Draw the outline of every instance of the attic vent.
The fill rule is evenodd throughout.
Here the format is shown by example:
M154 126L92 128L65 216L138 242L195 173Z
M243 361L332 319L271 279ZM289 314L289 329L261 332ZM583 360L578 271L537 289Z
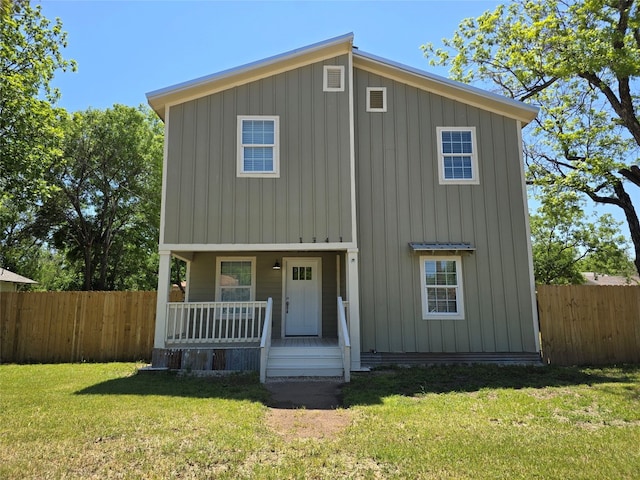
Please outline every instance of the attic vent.
M344 91L344 66L324 66L323 91L328 92L335 92Z
M387 112L386 91L386 87L367 87L367 98L366 111L371 112Z

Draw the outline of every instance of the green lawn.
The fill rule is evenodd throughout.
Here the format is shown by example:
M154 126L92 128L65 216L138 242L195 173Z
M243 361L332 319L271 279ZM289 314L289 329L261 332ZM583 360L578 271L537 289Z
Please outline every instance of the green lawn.
M320 418L303 415L318 412L286 411L275 417L265 405L269 395L253 375L218 378L187 378L170 375L135 375L136 364L0 365L0 479L45 478L431 478L469 479L486 478L631 479L640 476L640 367L593 369L575 368L478 366L388 370L359 375L344 390L344 410L322 412ZM295 434L295 426L309 418L330 425L333 415L341 417L345 426L319 438ZM273 424L285 417L293 418L288 434Z

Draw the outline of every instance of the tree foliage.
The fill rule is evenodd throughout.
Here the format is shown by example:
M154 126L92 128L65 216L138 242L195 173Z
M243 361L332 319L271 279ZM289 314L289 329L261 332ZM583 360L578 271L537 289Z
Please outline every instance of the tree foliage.
M42 16L40 6L32 8L27 0L3 0L0 4L0 266L4 267L30 277L35 277L39 270L38 263L43 247L42 240L33 236L31 225L35 215L35 207L50 190L45 178L46 172L60 153L62 130L59 122L62 111L53 107L60 93L49 85L56 71L75 69L75 63L62 57L61 51L66 45L66 37L59 19L52 23Z
M41 6L31 7L27 0L15 0L2 5L3 16L0 26L0 169L3 173L0 177L0 188L4 201L30 200L47 188L42 175L59 152L58 147L62 132L60 128L58 118L60 111L53 107L60 93L49 85L56 71L61 70L75 69L75 62L63 58L61 51L66 45L66 33L62 31L62 23L58 18L53 24L41 15Z
M540 186L563 190L580 192L596 202L619 207L624 213L634 247L636 270L640 271L640 223L628 189L640 187L640 170L637 165L640 142L640 121L636 113L639 99L636 91L640 74L640 13L636 0L594 0L576 1L550 0L516 0L473 19L465 19L452 38L444 41L444 48L435 49L431 44L421 47L434 64L451 66L452 77L467 82L474 81L491 82L504 94L516 99L540 105L541 111L525 147L529 179Z
M563 192L554 191L541 194L546 201L541 205L537 212L531 215L531 229L535 279L537 284L579 284L585 282L582 272L591 271L601 274L629 275L631 266L625 249L627 245L625 239L619 232L619 223L615 221L611 215L606 214L593 221L584 214L582 202L575 192Z
M64 122L63 156L51 169L47 182L55 186L55 191L45 203L39 213L35 228L42 234L50 230L52 243L56 248L65 253L69 262L80 266L82 283L76 287L86 290L140 289L155 288L157 269L157 246L159 229L163 130L156 116L144 107L137 108L116 105L103 111L91 109L75 113Z

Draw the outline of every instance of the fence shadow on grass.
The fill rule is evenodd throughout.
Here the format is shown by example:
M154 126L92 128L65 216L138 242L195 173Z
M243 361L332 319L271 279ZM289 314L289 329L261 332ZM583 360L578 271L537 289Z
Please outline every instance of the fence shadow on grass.
M196 398L217 398L222 399L245 400L266 403L270 395L260 383L256 374L235 374L217 377L210 377L182 376L171 373L163 372L151 374L139 372L130 376L108 380L77 391L76 395L126 395L183 397Z
M469 366L459 365L457 366L440 366L378 369L364 374L353 374L351 383L343 387L343 403L346 408L351 406L381 404L385 397L396 395L412 397L432 393L441 394L455 392L472 392L484 389L509 389L538 388L637 382L640 375L640 366L628 366L606 369L576 367L475 365Z

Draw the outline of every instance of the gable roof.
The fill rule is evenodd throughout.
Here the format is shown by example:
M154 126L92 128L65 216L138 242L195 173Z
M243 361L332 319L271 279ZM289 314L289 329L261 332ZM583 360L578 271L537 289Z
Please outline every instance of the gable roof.
M429 92L518 120L522 122L524 126L537 117L538 108L510 98L466 84L370 54L357 49L353 49L354 67L387 77Z
M437 75L363 52L353 46L354 33L350 33L234 68L150 92L146 95L149 104L164 121L166 107L206 96L224 90L329 58L352 52L354 68L358 68L411 85L415 87L520 121L525 125L534 119L538 112L538 108L518 101Z
M14 283L27 284L33 284L38 283L35 281L17 274L3 268L0 268L0 282Z
M164 121L165 115L165 107L210 95L210 94L293 69L342 54L347 54L351 50L353 42L353 34L350 33L287 52L216 73L147 93L147 99L149 104Z

